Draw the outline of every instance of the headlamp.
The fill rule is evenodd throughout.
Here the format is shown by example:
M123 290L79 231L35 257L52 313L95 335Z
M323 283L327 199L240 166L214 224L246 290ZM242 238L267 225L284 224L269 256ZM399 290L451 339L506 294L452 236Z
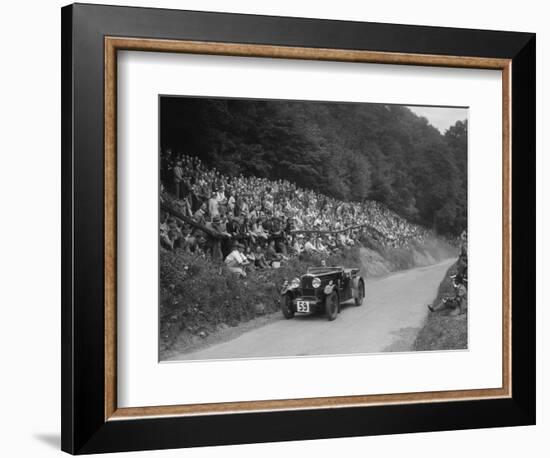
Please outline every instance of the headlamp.
M300 279L296 277L297 278L292 279L290 283L290 288L294 289L299 287L300 285Z

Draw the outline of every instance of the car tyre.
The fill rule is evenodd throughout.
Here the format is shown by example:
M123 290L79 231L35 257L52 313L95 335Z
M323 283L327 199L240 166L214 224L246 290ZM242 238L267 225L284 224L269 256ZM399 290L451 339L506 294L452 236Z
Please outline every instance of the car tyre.
M290 319L294 317L295 313L292 306L292 299L290 295L286 294L283 301L282 306L282 311L283 315L286 319Z
M339 299L338 295L336 291L332 291L330 294L325 297L325 312L328 320L333 321L337 317L339 310Z
M357 306L361 306L364 300L365 294L365 286L363 280L361 279L358 284L358 297L355 298L355 305Z

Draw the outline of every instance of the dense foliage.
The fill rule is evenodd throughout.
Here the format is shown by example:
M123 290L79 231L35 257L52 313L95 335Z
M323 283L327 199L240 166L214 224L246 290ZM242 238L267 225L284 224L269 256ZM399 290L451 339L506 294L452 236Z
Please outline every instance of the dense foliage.
M342 200L362 201L366 199L379 201L406 218L445 234L457 235L466 227L467 209L467 122L459 121L443 135L425 119L403 106L372 104L219 99L162 97L161 102L161 146L163 153L196 155L209 165L232 175L254 175L273 179L284 178Z

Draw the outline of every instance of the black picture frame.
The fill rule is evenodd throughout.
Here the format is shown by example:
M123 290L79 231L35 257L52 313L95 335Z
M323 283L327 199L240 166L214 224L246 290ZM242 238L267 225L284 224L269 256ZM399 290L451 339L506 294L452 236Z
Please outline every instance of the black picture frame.
M535 301L535 34L526 33L278 17L79 4L62 8L62 292L62 450L76 454L294 440L525 425L535 424L535 362L536 358ZM512 285L512 394L511 398L286 411L167 417L106 421L104 407L105 392L104 251L104 36L204 41L439 55L512 59L512 113Z

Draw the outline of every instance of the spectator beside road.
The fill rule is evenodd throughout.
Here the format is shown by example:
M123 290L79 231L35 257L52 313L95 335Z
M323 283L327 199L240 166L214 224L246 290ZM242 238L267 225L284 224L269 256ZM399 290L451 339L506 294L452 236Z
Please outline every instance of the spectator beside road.
M460 254L456 265L457 273L451 276L453 289L453 295L445 298L434 306L430 305L428 307L431 312L441 311L447 308L452 308L450 314L454 316L463 314L467 312L467 293L468 287L467 268L468 264L467 239L467 233L465 229L460 236L461 241Z
M238 274L243 277L246 277L246 273L245 268L249 263L246 257L241 251L243 246L237 243L233 245L233 249L225 259L225 263L227 267L230 271Z

